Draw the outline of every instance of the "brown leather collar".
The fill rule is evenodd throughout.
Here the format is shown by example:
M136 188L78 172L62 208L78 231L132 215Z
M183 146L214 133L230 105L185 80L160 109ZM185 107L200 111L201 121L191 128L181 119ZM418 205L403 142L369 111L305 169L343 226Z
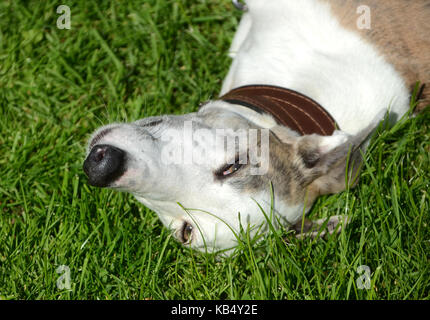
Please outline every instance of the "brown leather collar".
M267 85L249 85L236 88L225 94L220 99L227 102L248 107L260 113L265 112L269 113L275 118L277 122L297 132L302 135L313 134L313 133L326 136L331 135L338 126L335 121L327 111L320 105L309 97L292 90L280 87Z

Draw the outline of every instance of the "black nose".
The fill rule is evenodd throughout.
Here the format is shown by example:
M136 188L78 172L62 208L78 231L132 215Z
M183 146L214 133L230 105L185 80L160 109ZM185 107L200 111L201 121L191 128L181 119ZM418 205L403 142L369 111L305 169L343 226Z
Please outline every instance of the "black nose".
M125 152L113 146L107 145L97 145L92 148L90 153L84 162L83 169L89 179L89 183L94 186L101 187L105 187L114 181L124 173L125 169Z

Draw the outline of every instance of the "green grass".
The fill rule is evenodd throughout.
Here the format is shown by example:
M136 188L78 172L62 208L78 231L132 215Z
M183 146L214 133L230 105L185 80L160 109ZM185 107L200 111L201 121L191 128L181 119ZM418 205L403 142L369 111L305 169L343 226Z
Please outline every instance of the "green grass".
M373 142L358 186L348 192L320 198L311 212L312 218L348 213L352 218L351 225L339 235L323 240L298 240L284 230L276 231L261 242L247 239L245 231L235 256L219 260L213 255L196 253L178 244L161 224L154 213L139 204L130 195L88 187L82 168L86 141L94 128L112 121L129 121L152 115L193 112L200 102L217 95L230 63L226 53L240 16L227 1L160 1L24 1L8 0L0 2L0 299L430 299L430 238L429 225L430 153L429 112L402 122L378 135ZM56 7L65 3L71 7L72 30L56 29ZM356 281L361 275L355 271L359 265L367 265L371 271L371 286L369 290L358 289ZM56 271L61 264L70 267L71 290L58 289L56 283L60 275Z

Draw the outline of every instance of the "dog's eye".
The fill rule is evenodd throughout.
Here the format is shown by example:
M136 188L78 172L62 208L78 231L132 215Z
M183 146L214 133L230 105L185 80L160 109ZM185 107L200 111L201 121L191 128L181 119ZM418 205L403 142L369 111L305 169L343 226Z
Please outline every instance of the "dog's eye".
M218 169L215 173L215 174L218 178L222 178L230 176L236 172L244 166L245 164L240 163L239 160L240 160L239 157L236 157L235 163L226 165L220 169Z
M231 165L230 165L224 168L223 172L222 170L222 175L225 176L231 175L232 174L239 170L243 165L243 164L236 163Z
M189 243L191 239L193 228L189 223L185 222L184 223L182 227L181 235L181 239L183 243Z

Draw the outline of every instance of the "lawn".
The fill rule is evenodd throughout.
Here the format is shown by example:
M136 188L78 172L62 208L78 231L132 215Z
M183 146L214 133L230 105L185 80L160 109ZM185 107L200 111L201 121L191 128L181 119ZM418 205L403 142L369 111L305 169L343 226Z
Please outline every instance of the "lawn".
M2 0L0 4L0 299L430 299L430 293L430 155L430 111L402 121L392 128L383 130L373 139L358 187L340 194L319 198L311 213L311 217L326 217L336 214L348 214L353 221L341 234L321 240L299 240L285 230L276 230L262 241L247 238L244 231L236 253L223 260L214 255L196 253L178 244L161 224L155 214L127 194L93 188L87 184L82 168L87 140L95 128L113 121L132 121L143 117L168 113L180 114L197 110L199 102L217 96L230 63L226 54L240 16L228 0L132 1L30 1ZM57 29L57 6L67 4L71 11L71 29ZM369 277L356 269L367 265Z

